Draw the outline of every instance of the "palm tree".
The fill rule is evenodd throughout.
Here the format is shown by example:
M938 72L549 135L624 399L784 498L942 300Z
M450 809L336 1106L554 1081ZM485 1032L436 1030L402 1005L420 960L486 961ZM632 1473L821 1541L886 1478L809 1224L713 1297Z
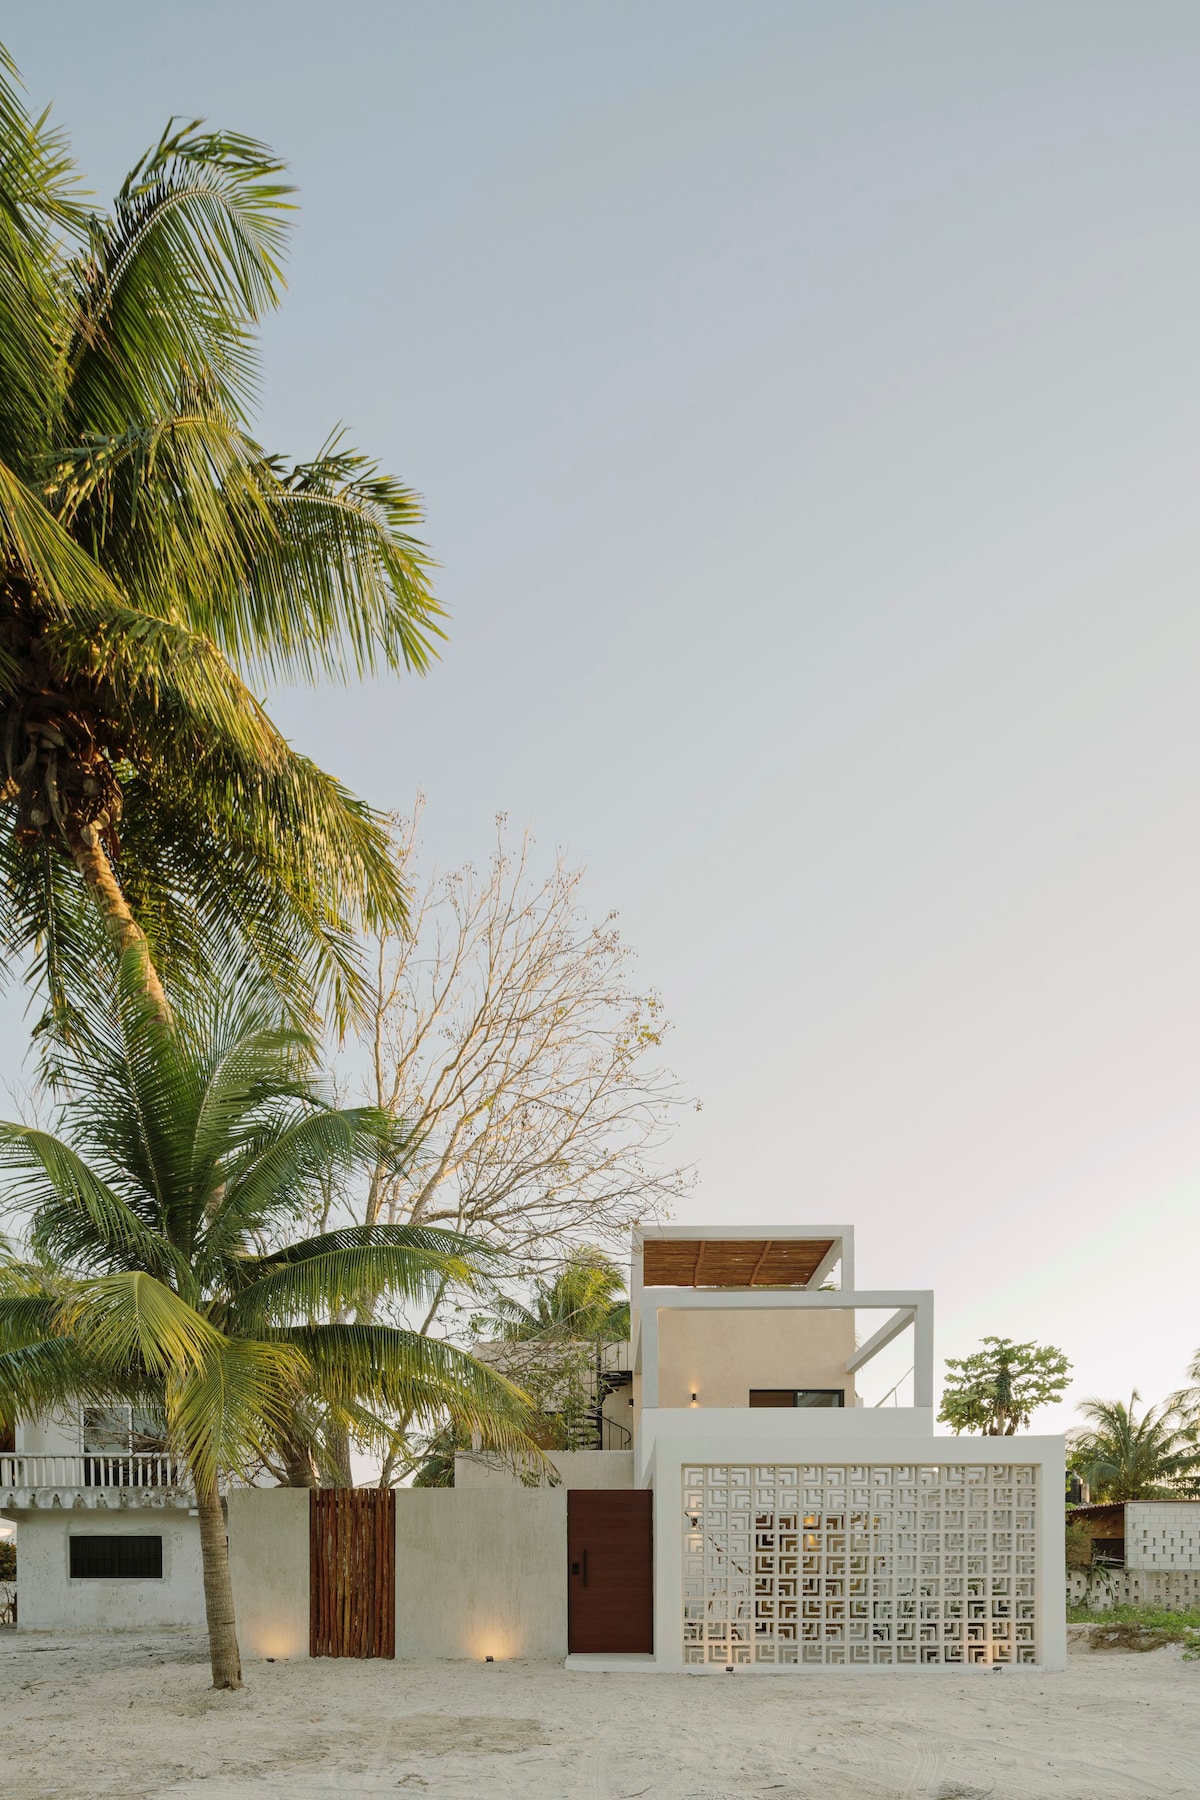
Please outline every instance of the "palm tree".
M332 996L343 1014L359 989L354 929L403 920L404 894L380 818L283 740L248 684L427 667L439 631L425 553L411 534L421 512L413 493L337 438L294 466L260 448L248 431L255 380L254 327L279 300L289 192L278 159L252 139L174 121L129 175L107 214L85 210L62 138L21 106L9 57L0 49L0 938L6 962L31 953L59 1023L96 960L87 920L94 908L115 951L142 943L149 991L165 1006L156 961L178 982L203 970L214 943L264 969L299 1013L316 996Z
M519 1390L460 1350L398 1324L342 1322L364 1291L401 1310L446 1281L471 1283L474 1246L458 1235L430 1228L378 1225L295 1236L321 1177L373 1165L383 1149L400 1156L394 1124L374 1109L335 1109L313 1081L310 1046L258 980L208 1002L186 994L165 1016L146 987L136 945L121 960L115 1004L88 1010L78 1046L62 1049L52 1072L63 1094L61 1136L20 1124L0 1124L0 1157L33 1261L9 1264L0 1299L0 1420L72 1402L124 1398L163 1404L169 1442L189 1464L196 1491L214 1686L239 1687L240 1668L218 1476L279 1453L289 1454L299 1413L316 1405L349 1419L361 1405L415 1417L433 1430L444 1418L508 1454L528 1449Z
M534 1432L543 1448L575 1449L592 1446L602 1428L602 1403L607 1391L604 1346L629 1339L630 1314L623 1275L596 1246L575 1246L550 1278L534 1282L527 1304L504 1296L494 1302L491 1312L472 1320L476 1332L493 1333L492 1342L477 1345L477 1355L516 1380L529 1395L535 1410ZM450 1451L465 1447L450 1427L430 1448L420 1476L421 1485L449 1484Z
M504 1339L520 1341L536 1339L599 1343L625 1341L630 1329L628 1300L621 1300L626 1284L620 1271L595 1247L583 1246L573 1250L550 1280L534 1284L528 1305L508 1299L497 1304L490 1321Z
M1138 1413L1139 1394L1134 1390L1128 1403L1093 1399L1083 1402L1080 1409L1088 1423L1069 1434L1069 1463L1088 1485L1093 1500L1119 1502L1177 1497L1194 1492L1200 1479L1200 1444L1193 1429L1181 1418L1174 1400Z

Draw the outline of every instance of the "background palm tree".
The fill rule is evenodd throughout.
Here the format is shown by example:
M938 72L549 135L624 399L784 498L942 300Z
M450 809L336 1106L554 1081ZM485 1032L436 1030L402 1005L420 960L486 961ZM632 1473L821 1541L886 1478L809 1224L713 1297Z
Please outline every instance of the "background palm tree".
M602 1446L602 1401L611 1384L606 1382L605 1346L630 1338L630 1314L622 1272L595 1246L584 1245L573 1248L552 1276L534 1281L527 1303L504 1296L495 1301L490 1312L473 1318L472 1329L485 1340L476 1344L476 1355L520 1384L529 1397L533 1411L530 1428L542 1449L575 1450ZM430 1447L417 1480L422 1485L453 1485L453 1452L470 1446L451 1426ZM532 1480L544 1479L545 1469L526 1466L518 1472Z
M508 1298L497 1303L491 1314L475 1322L478 1326L494 1328L497 1336L513 1341L528 1341L533 1339L614 1342L627 1340L630 1329L629 1303L621 1298L626 1286L623 1274L599 1249L587 1245L574 1248L551 1279L535 1281L527 1304Z
M1087 1483L1093 1502L1168 1498L1193 1494L1200 1485L1200 1444L1194 1431L1180 1416L1172 1400L1137 1414L1140 1397L1135 1389L1128 1403L1091 1399L1081 1403L1080 1410L1088 1424L1069 1433L1069 1465Z
M254 325L278 301L289 192L278 159L250 138L173 123L134 168L107 214L85 209L62 137L25 112L0 49L0 942L9 954L34 952L59 1020L95 965L84 896L96 907L115 949L148 943L147 982L162 1007L156 960L179 981L204 967L214 942L264 968L294 1008L329 993L343 1010L356 992L355 928L403 920L402 886L378 816L284 742L246 682L425 667L439 631L424 552L411 534L420 510L414 494L336 438L295 466L265 452L248 433L255 382Z
M165 1018L146 987L137 946L122 957L115 1006L88 1009L79 1045L62 1051L52 1073L64 1094L61 1136L18 1124L0 1125L0 1161L34 1261L8 1264L0 1302L0 1415L6 1418L89 1399L126 1398L163 1404L169 1442L189 1462L197 1497L214 1686L237 1687L241 1679L218 1472L294 1451L298 1419L315 1406L349 1419L362 1407L412 1416L433 1429L444 1418L506 1454L528 1449L522 1395L509 1381L454 1347L394 1323L340 1322L364 1291L399 1310L445 1281L472 1283L474 1245L450 1232L407 1226L354 1227L295 1239L319 1178L373 1163L382 1146L399 1155L394 1123L373 1109L330 1107L313 1082L311 1043L280 1020L279 1004L255 982L205 1003L189 994Z

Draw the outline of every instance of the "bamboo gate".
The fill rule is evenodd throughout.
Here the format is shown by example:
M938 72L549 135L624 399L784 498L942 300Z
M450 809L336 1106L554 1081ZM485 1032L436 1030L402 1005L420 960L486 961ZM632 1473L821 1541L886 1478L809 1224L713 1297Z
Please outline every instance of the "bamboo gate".
M396 1510L394 1491L330 1489L310 1492L310 1657L392 1658L395 1654L395 1556Z

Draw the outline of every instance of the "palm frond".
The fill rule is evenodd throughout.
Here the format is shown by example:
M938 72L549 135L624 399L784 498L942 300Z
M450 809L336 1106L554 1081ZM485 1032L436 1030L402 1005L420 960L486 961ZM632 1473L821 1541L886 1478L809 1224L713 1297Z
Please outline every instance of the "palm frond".
M319 1250L306 1245L290 1246L293 1255L240 1290L230 1307L230 1328L242 1332L338 1312L387 1299L408 1301L428 1298L443 1284L470 1286L474 1278L472 1266L459 1255L439 1256L428 1251L374 1241L375 1233L388 1228L362 1228L363 1241L351 1247Z
M64 1302L62 1331L73 1338L86 1358L103 1371L144 1370L151 1374L176 1379L204 1370L224 1346L224 1340L204 1316L164 1284L142 1271L123 1271L77 1283Z
M487 1446L509 1454L526 1454L532 1445L525 1427L529 1416L527 1398L515 1384L449 1343L398 1327L329 1323L281 1328L271 1335L278 1341L294 1345L304 1354L314 1388L324 1399L346 1406L357 1403L406 1418L419 1428L433 1426L448 1417Z
M36 1252L76 1268L128 1267L130 1261L163 1275L177 1274L182 1266L169 1244L154 1228L153 1209L145 1195L140 1212L98 1175L71 1145L46 1131L11 1122L0 1122L0 1170L6 1174L5 1189L10 1204L34 1215L30 1241Z
M345 650L349 648L358 677L385 669L426 670L444 633L438 622L444 615L429 586L429 554L412 532L423 516L420 501L411 491L335 436L312 461L288 468L278 459L262 459L254 474L271 530L247 536L245 592L227 597L225 616L213 616L209 627L234 656L278 679L346 678ZM257 528L259 515L242 508L242 514Z
M274 1442L286 1427L290 1406L305 1377L304 1357L295 1345L224 1339L218 1347L184 1371L177 1368L167 1373L166 1412L169 1431L201 1479L214 1479L219 1467L245 1468L254 1458L268 1455Z
M245 1154L237 1153L227 1169L222 1205L206 1236L209 1255L234 1254L249 1236L303 1214L319 1177L346 1171L367 1163L394 1139L395 1125L389 1115L373 1107L322 1109L276 1120L250 1141Z
M201 130L201 120L182 125L172 119L159 142L132 170L115 201L112 218L92 221L90 254L76 266L76 327L67 360L69 392L67 416L87 430L123 431L129 422L168 411L181 368L214 381L227 408L236 415L253 392L254 365L248 327L278 301L282 280L281 259L290 188L278 179L284 166L262 145L236 134Z
M61 290L56 278L58 242L65 236L81 236L84 223L74 168L63 135L49 126L47 114L31 118L17 91L15 66L0 45L0 440L7 456L28 474L42 467L50 447L50 434L58 396L58 353L63 314Z

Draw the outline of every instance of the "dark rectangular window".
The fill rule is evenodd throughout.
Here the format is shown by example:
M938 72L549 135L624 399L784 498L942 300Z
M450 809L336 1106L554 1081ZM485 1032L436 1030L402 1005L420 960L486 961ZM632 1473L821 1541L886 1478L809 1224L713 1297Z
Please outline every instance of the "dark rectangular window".
M757 1389L749 1392L749 1404L751 1408L793 1408L797 1407L840 1408L844 1406L844 1390L805 1390Z
M89 1535L69 1536L70 1576L74 1579L163 1579L162 1537L146 1535Z

